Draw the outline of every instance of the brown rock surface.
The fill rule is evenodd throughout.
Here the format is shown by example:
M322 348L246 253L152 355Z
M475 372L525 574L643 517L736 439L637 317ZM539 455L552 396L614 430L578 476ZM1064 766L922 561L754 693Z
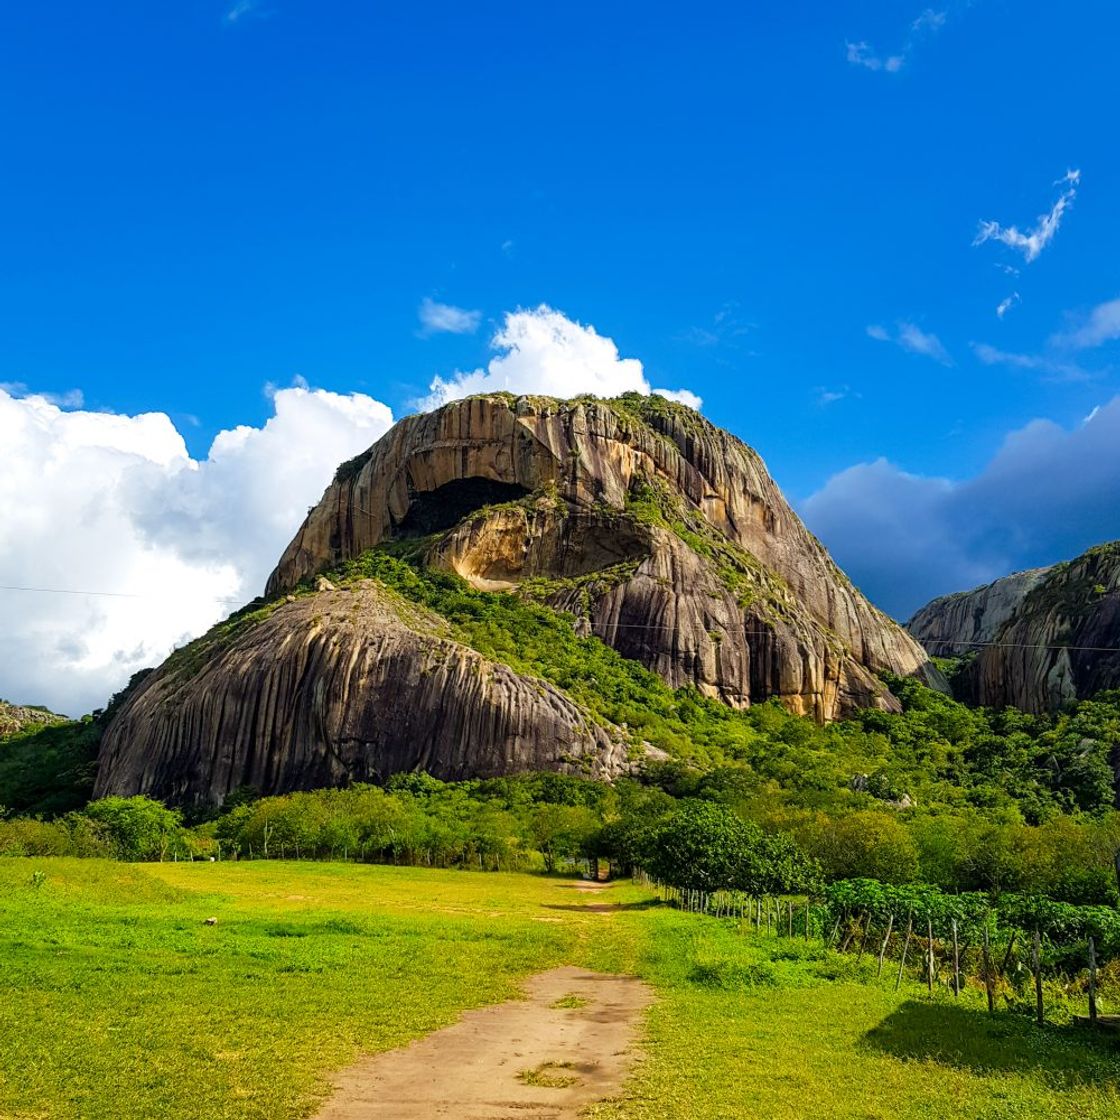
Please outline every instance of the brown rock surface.
M676 686L689 682L738 706L777 695L797 712L828 720L862 705L897 706L874 674L880 670L938 678L918 644L859 594L788 505L756 452L689 409L655 399L641 405L591 400L571 402L500 395L468 399L402 421L366 454L344 467L290 544L268 583L272 594L293 587L307 576L410 530L418 509L423 528L451 530L432 555L483 589L508 588L533 577L572 578L626 562L635 567L628 577L554 591L549 602L587 617L592 632L622 652L654 669ZM450 488L459 496L469 484L509 486L524 494L550 495L531 508L502 509L474 516L456 527L424 518ZM639 515L649 492L666 496L679 525L643 523Z
M610 777L626 766L626 747L591 722L576 704L546 682L522 677L447 638L441 621L367 583L348 591L323 591L279 604L266 615L206 644L187 646L141 684L103 736L95 796L146 794L176 802L220 802L226 793L248 784L265 794L385 779L396 771L422 768L445 781L536 769L572 770Z
M925 643L931 654L968 653L968 643L976 643L975 656L962 681L967 700L994 707L1010 705L1034 712L1050 710L1105 689L1120 687L1120 546L1119 542L1096 547L1074 560L1047 568L1016 574L976 590L935 600L916 614L909 624L912 633Z
M577 626L652 669L674 686L689 684L738 708L776 696L793 711L827 721L862 706L898 707L876 672L939 678L919 644L859 594L789 507L755 452L690 410L656 398L569 402L501 395L463 400L400 422L366 453L344 465L284 553L268 584L268 618L230 623L176 654L132 695L105 734L96 793L144 792L179 801L215 801L244 783L268 792L372 779L419 767L446 779L549 767L611 776L626 765L621 735L594 722L563 692L488 661L449 639L438 621L369 584L359 591L340 591L321 573L384 543L410 537L428 564L455 571L481 590L510 590L578 616Z

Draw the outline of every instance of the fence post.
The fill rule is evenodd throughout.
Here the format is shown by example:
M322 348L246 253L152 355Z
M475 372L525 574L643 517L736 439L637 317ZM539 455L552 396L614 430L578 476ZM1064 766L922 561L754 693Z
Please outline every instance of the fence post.
M884 937L878 957L877 979L881 978L887 949L893 926L893 911L888 915L888 922Z
M1043 996L1043 990L1041 968L1041 944L1040 933L1037 928L1033 933L1032 950L1032 968L1034 975L1036 999L1036 1015L1037 1023L1041 1026L1045 1023Z
M904 968L909 944L911 939L913 927L913 919L912 910L908 914L908 919L907 928L902 951L896 983L896 992L899 988L904 974Z
M934 970L934 959L933 940L932 919L927 917L927 926L928 936L927 947L928 951L927 956L927 981L929 994L932 995L933 990Z
M990 939L988 926L985 922L983 933L983 951L984 977L989 1014L994 1013L994 978L992 972L992 965L990 949Z
M861 961L864 954L867 938L870 931L871 921L871 913L869 910L865 916L862 930L860 936L860 942L859 951L857 957L857 965Z
M953 949L954 981L954 996L959 998L960 992L960 967L959 956L958 923L955 917L951 922Z
M1096 1027L1098 1018L1096 997L1097 981L1097 965L1094 939L1090 937L1088 941L1089 975L1089 1017L1091 1026Z

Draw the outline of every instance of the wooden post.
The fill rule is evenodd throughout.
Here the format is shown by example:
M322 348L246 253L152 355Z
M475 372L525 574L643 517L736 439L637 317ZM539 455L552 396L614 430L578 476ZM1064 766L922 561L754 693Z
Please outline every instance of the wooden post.
M878 957L877 979L880 978L883 970L886 953L893 926L893 912L889 914L887 926Z
M1008 944L1000 969L1001 975L1006 975L1015 943L1017 934L1017 930L1012 930L1009 939Z
M1089 1017L1091 1026L1096 1027L1098 1017L1096 996L1097 988L1097 965L1094 939L1090 937L1088 941L1089 976Z
M995 1009L994 1000L994 978L992 972L992 965L990 949L990 938L987 924L985 924L983 934L983 957L985 986L989 1013L993 1014Z
M871 923L871 915L869 910L866 914L861 933L859 951L857 955L857 964L862 960Z
M903 976L908 947L911 939L913 927L913 918L912 911L908 913L908 919L907 928L902 951L896 983L896 992L901 984Z
M791 939L794 933L793 926L793 920L794 904L792 899L790 899L788 905L788 935Z
M1044 1012L1042 977L1041 970L1041 945L1040 932L1036 929L1033 934L1032 949L1032 967L1034 974L1036 1001L1036 1018L1039 1025L1043 1025L1045 1021Z
M958 932L958 924L955 918L952 921L952 932L954 976L953 981L955 998L960 996L960 966Z
M933 990L934 972L934 957L933 942L932 919L928 917L927 922L928 937L927 946L927 982L929 995L932 995Z

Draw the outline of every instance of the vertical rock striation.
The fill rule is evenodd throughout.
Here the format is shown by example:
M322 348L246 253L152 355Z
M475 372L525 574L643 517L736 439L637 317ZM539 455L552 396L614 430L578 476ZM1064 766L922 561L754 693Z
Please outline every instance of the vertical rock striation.
M267 586L268 605L235 617L172 657L130 696L103 738L97 794L142 792L179 801L216 801L245 783L266 792L384 778L395 771L422 768L446 779L550 767L610 776L627 767L627 734L594 719L560 689L488 660L457 642L443 623L373 581L340 589L318 575L378 547L406 548L430 567L456 572L479 590L512 592L575 615L577 628L652 669L673 686L690 685L737 708L776 697L793 711L824 721L864 706L898 707L878 673L939 677L918 643L859 594L789 507L756 452L690 410L658 398L560 401L500 394L463 400L401 421L368 451L342 466L285 551Z
M976 590L934 600L910 619L909 629L933 655L974 654L961 679L968 699L994 708L1009 705L1033 712L1050 710L1100 691L1120 687L1120 542L1095 547L1072 561L1013 575Z

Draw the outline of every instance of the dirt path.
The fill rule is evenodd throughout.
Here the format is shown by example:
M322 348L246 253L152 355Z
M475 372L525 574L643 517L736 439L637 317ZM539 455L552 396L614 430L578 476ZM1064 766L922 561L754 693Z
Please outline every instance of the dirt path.
M636 979L565 967L541 973L526 983L526 998L465 1013L459 1022L400 1049L365 1059L341 1073L335 1080L336 1090L315 1120L428 1120L437 1116L460 1120L508 1120L531 1117L535 1120L565 1120L576 1116L581 1108L618 1092L629 1069L639 1014L653 998L648 986Z

